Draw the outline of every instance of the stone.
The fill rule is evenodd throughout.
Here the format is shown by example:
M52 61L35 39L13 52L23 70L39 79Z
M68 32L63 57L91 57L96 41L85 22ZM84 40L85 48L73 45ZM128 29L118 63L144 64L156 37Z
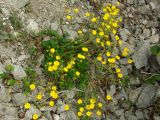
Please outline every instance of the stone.
M129 99L132 103L136 103L137 100L139 95L142 90L142 87L140 87L134 90L131 90L129 93Z
M14 7L19 9L23 7L27 4L28 4L29 0L6 0L6 4Z
M160 64L160 56L158 56L160 55L156 56L156 58L158 62L159 66Z
M127 41L129 36L132 34L126 29L124 28L122 29L120 29L119 34L120 32L120 36L123 41Z
M59 25L57 21L53 23L50 24L52 25L50 25L52 30L56 30L56 32L59 28Z
M143 67L148 65L148 58L149 58L151 53L150 52L150 43L146 41L145 41L137 51L135 51L132 57L132 58L137 69L139 69Z
M143 89L140 95L139 96L138 101L137 99L136 106L139 108L145 108L150 106L154 101L153 100L156 94L156 90L157 88L155 86L151 85L144 85Z
M16 108L15 107L14 108L12 104L8 103L0 103L0 120L19 120L18 117L18 113Z
M71 111L61 113L60 116L60 120L77 120L78 119L76 114L74 113L76 112L69 110Z
M130 84L133 85L140 85L140 81L139 78L131 77L130 78Z
M30 19L26 22L28 23L27 27L26 27L29 32L31 32L38 33L39 31L38 23L34 20L32 19Z
M54 115L53 114L54 120L60 120L60 119L59 115L55 114Z
M149 5L142 5L144 6L140 6L137 8L138 12L140 12L142 14L149 14L150 13L150 9Z
M157 7L156 6L153 2L150 2L149 5L150 5L152 10L153 10Z
M136 117L141 120L144 120L144 116L142 111L138 110L135 112Z
M153 35L149 38L149 42L152 43L158 43L160 38L159 35L160 34L155 34L157 35Z
M160 120L160 116L158 115L154 115L153 119L154 117L154 120Z
M145 29L144 28L143 33L144 38L146 38L150 36L151 32L149 29Z
M2 102L7 103L5 102L10 102L11 100L11 96L8 89L6 89L4 85L1 83L0 84L0 104Z
M14 65L14 71L13 69L12 73L14 77L14 79L18 80L22 80L23 78L27 77L26 73L22 67L18 65Z
M18 105L16 106L22 105L29 101L28 97L26 96L22 93L16 93L14 94L13 95L12 100L14 104Z
M5 17L9 18L10 14L8 10L6 8L2 8L2 13Z
M37 109L34 105L31 105L30 109L28 110L27 111L25 115L24 120L28 120L32 119L32 115L34 114L38 114L36 115L41 116L41 111Z

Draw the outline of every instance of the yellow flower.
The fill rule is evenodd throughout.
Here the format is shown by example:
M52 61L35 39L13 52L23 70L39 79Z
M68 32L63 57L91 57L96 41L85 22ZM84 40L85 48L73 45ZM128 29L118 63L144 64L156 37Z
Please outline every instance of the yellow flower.
M101 62L104 66L106 63L106 61L101 61Z
M48 62L48 65L52 65L52 62Z
M85 56L81 55L83 54L78 54L77 57L83 59L85 59Z
M79 11L76 7L74 10L75 13L78 13Z
M95 35L97 34L96 30L92 30L92 34Z
M60 63L58 61L54 61L54 65L58 67Z
M82 99L78 99L77 103L80 104L82 104L83 100L82 102Z
M96 99L95 98L91 98L90 101L91 104L95 104L96 103Z
M107 100L111 100L112 98L112 96L108 95L106 97Z
M88 48L84 47L83 46L82 51L87 52L88 52Z
M112 53L108 52L106 54L107 57L111 56L111 54Z
M118 60L121 58L117 55L116 58Z
M42 94L40 93L35 97L39 100L43 99L42 98Z
M118 25L115 21L112 25L114 27L118 27Z
M56 56L56 59L59 60L60 60L60 56Z
M69 69L73 66L70 64L69 64L67 65L67 69Z
M65 17L67 18L65 19L71 20L73 18L69 15Z
M107 12L107 9L105 8L103 8L103 12Z
M54 101L50 101L49 104L52 108L54 105Z
M119 37L119 36L116 35L115 38L117 40L121 39Z
M57 90L57 87L56 86L52 86L52 90L55 91Z
M54 91L52 91L51 90L50 95L52 98L57 99L58 98L58 94Z
M103 18L104 20L108 20L110 15L107 13L105 14L104 14Z
M115 63L116 59L115 61L115 58L109 58L108 61L110 63Z
M26 109L30 109L31 106L30 103L25 103L24 108Z
M77 76L80 76L80 72L78 70L76 73Z
M122 72L121 71L121 69L117 68L116 71L118 73Z
M118 33L117 32L114 28L112 32L114 33L112 34L114 34Z
M110 41L106 41L106 45L109 46L111 45L111 42Z
M81 106L79 109L80 112L83 112L84 110L83 106L82 108Z
M118 75L119 78L122 78L123 76L122 72L121 74L120 72Z
M69 105L67 103L64 107L64 110L67 111L69 110Z
M133 61L132 59L128 59L128 63L130 64L134 62Z
M66 67L62 69L66 72L68 72L68 68L67 69Z
M101 111L98 110L96 113L99 117L100 116L102 115Z
M102 32L99 32L100 37L101 36L104 36L104 32L100 31Z
M96 104L91 103L90 105L90 109L94 109L95 105Z
M91 19L92 22L96 22L97 20L97 18L95 17Z
M82 34L83 33L82 30L78 30L78 34Z
M110 29L110 25L106 25L107 29Z
M51 48L50 51L51 53L55 53L55 49L53 48Z
M57 65L53 65L52 68L53 70L57 70L58 68L58 66Z
M122 40L120 40L118 42L120 46L122 44Z
M88 110L92 109L90 107L90 105L86 105L86 109Z
M127 51L123 51L122 55L124 56L128 56L128 52Z
M103 106L101 102L99 102L98 105L99 108L103 108L101 107Z
M32 118L33 120L37 120L38 119L38 115L37 114L33 114Z
M96 43L100 43L100 38L96 38Z
M99 55L97 58L98 61L101 61L102 59L101 55L100 57Z
M86 14L85 12L86 17L89 17L90 15L91 14L87 12Z
M35 88L35 84L31 84L30 87L31 90L34 90Z
M86 111L86 114L89 118L92 114L92 112L88 111L87 113Z
M77 114L80 118L82 116L82 112L78 112Z
M124 49L125 52L129 51L129 50L126 46Z
M48 69L49 72L52 72L53 71L53 67L51 66L49 66Z

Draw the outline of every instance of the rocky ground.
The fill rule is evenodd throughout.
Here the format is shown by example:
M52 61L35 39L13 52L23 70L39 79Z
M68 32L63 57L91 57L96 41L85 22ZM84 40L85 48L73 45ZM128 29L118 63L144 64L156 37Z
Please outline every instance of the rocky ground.
M143 77L138 77L155 72L160 72L160 58L157 56L152 56L150 51L150 47L160 43L160 0L127 0L127 2L122 0L121 3L121 10L124 21L121 29L119 29L119 34L123 41L122 48L127 47L132 51L131 55L134 62L134 66L128 65L125 59L121 60L124 75L131 75L135 70L138 72L134 73L137 77L130 77L127 87L119 90L117 94L117 89L115 85L111 85L114 102L109 104L109 105L113 114L109 114L107 120L160 120L160 86L158 83L158 81L151 85L144 82L146 78L142 80ZM61 31L62 28L66 30L70 33L71 37L75 37L77 33L73 30L67 29L66 26L60 26L59 20L64 17L64 10L71 5L77 6L83 4L80 2L74 2L74 0L69 3L64 0L0 0L0 16L3 20L3 25L9 24L8 29L12 31L16 37L18 30L12 26L10 24L9 18L15 10L22 23L23 29L29 31L33 31L36 33L46 27L49 27L55 30ZM69 113L65 113L61 112L61 107L57 115L51 112L55 108L42 108L38 109L33 104L30 109L26 112L22 110L24 103L28 102L32 97L27 97L19 91L14 90L5 86L5 85L0 78L0 120L29 120L33 117L31 115L35 112L40 115L46 111L46 115L38 120L75 120L77 119L73 110ZM13 64L15 69L12 74L15 79L20 80L27 76L24 68L30 66L29 62L31 55L26 47L30 46L34 47L35 41L29 41L29 44L24 44L28 42L24 40L12 41L5 41L4 35L0 33L0 73L6 72L5 67L8 64ZM36 69L36 73L42 77L39 78L43 78L41 71L40 65L43 58L43 54L39 52L39 55L35 62L37 63L35 67ZM75 97L71 90L66 92L71 98ZM61 105L63 105L62 101L59 101ZM114 3L116 0L110 1Z

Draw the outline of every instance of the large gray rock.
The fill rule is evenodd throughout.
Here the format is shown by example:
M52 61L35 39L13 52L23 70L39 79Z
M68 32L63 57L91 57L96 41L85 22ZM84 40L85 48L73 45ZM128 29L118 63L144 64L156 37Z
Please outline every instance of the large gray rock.
M154 102L154 98L156 94L156 90L157 88L155 86L151 85L145 85L144 84L143 89L140 95L139 96L138 101L137 99L136 106L139 108L145 108L149 106Z
M78 119L76 114L74 113L76 112L69 110L71 111L61 113L60 116L60 120L77 120Z
M140 48L139 50L138 48L137 52L136 50L132 57L133 60L137 69L139 69L143 67L148 65L148 59L150 56L150 43L146 41L145 41Z
M127 41L128 38L131 34L127 29L123 28L122 30L121 28L119 32L121 37L123 41Z
M37 109L34 105L31 105L30 109L28 110L27 111L23 120L28 120L32 119L32 115L34 114L38 114L36 115L41 116L41 111Z
M26 96L22 93L15 93L14 95L13 93L12 99L13 103L14 103L19 106L20 105L22 105L29 101L28 97Z
M38 23L34 20L33 19L29 19L27 23L28 23L27 27L26 27L29 32L31 32L38 33L39 31Z
M15 64L14 69L12 73L14 77L14 79L19 80L21 80L27 76L24 70L21 66L17 65L16 66Z
M0 120L19 120L18 115L17 109L15 107L14 108L12 104L8 103L0 103Z
M131 90L129 93L129 100L134 103L137 101L139 95L142 90L142 87L140 87L134 90Z
M0 83L0 103L3 102L8 102L12 99L11 98L8 88L7 90L4 85Z
M159 39L159 34L155 34L157 35L153 35L149 38L149 42L152 43L158 43L160 38Z
M6 0L6 4L14 7L19 9L25 6L29 1L30 0Z

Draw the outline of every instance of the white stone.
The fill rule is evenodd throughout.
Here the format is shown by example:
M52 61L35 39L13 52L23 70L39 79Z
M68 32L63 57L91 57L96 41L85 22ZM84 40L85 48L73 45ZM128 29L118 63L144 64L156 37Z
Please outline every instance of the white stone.
M29 32L33 32L38 33L39 29L38 24L35 20L31 19L29 19L28 22L27 29Z
M24 70L21 66L17 65L14 65L14 69L12 73L14 77L14 79L19 80L21 80L27 76Z

